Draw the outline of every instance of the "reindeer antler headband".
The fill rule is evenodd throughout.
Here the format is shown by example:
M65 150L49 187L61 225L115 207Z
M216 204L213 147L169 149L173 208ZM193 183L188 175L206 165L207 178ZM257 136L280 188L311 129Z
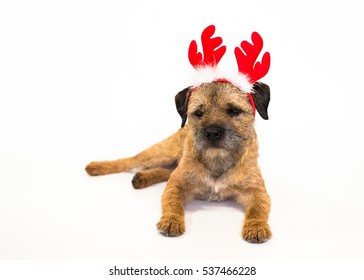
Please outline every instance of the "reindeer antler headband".
M270 56L269 52L265 52L260 63L256 61L263 47L263 41L261 37L257 32L253 32L251 36L252 44L246 41L242 41L239 47L235 47L235 55L238 67L238 73L228 78L217 70L217 66L226 51L226 46L222 45L223 41L221 37L212 37L215 32L215 25L211 25L204 29L201 35L201 39L203 50L203 55L198 51L196 41L192 40L189 47L188 56L191 64L199 73L199 78L193 87L197 87L203 83L208 83L214 81L229 82L246 92L255 114L255 106L254 101L251 95L253 84L267 74L270 66Z

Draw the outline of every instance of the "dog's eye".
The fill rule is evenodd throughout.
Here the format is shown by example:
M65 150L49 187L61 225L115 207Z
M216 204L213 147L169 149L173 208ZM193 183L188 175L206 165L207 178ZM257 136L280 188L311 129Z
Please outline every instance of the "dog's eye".
M201 110L197 110L192 114L195 116L199 118L201 118L203 116L203 112Z
M233 117L233 116L237 116L241 114L243 111L239 108L233 107L229 107L227 110L227 114Z

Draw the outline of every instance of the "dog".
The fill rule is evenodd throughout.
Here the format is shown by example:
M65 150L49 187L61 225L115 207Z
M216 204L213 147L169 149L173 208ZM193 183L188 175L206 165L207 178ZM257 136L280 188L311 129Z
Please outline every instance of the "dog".
M195 88L189 87L181 91L176 95L175 100L177 110L182 119L182 128L165 140L154 145L133 157L111 161L92 162L86 166L86 170L89 175L101 175L139 169L131 181L134 188L139 189L164 181L168 181L162 197L162 216L157 224L157 230L167 236L178 236L185 233L184 205L192 199L200 199L212 201L232 200L245 208L245 219L242 229L242 236L244 240L253 243L259 243L267 241L273 235L267 222L270 210L270 198L267 192L258 163L258 143L254 125L254 111L246 93L231 83L224 81L212 81ZM270 89L268 85L256 81L253 85L253 98L257 111L264 119L268 119L267 111L270 98Z

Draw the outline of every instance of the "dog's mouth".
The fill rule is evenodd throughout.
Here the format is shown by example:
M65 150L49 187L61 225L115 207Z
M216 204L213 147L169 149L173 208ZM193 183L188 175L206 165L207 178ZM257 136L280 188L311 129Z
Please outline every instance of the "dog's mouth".
M229 157L230 155L229 151L227 149L220 147L211 147L211 146L206 148L204 153L205 157L206 158L215 159Z
M197 141L196 146L197 150L199 150L203 152L205 151L209 151L214 152L212 151L218 152L224 150L228 150L228 146L225 139L222 138L218 140L214 140L212 141L207 139L203 137L203 138Z
M196 144L200 149L204 149L219 150L225 149L233 153L238 152L243 144L244 139L240 136L232 129L228 127L213 125L212 125L199 129L196 133Z
M211 124L198 128L195 132L195 146L198 156L202 161L209 160L220 161L222 158L224 162L229 159L234 160L239 155L244 144L244 140L233 128L226 125L220 124Z
M214 143L206 142L205 143L205 149L212 150L220 151L221 150L225 149L223 142L223 141Z
M216 179L220 177L228 170L235 165L235 159L228 149L209 146L210 147L200 150L197 154L199 160L206 168L210 170L212 177Z

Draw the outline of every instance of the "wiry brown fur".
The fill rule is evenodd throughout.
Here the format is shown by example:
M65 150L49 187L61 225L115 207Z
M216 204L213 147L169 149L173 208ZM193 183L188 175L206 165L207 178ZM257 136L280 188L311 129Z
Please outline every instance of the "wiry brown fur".
M132 181L134 188L143 188L156 183L168 180L162 199L162 216L157 225L158 230L167 236L179 236L185 232L184 209L185 203L192 199L202 199L216 201L220 201L228 199L234 200L245 208L245 220L242 230L242 235L245 240L255 243L267 241L271 236L271 231L267 222L270 209L270 200L257 162L258 154L258 142L254 127L254 117L251 106L246 95L230 83L218 82L212 82L201 86L190 94L188 108L188 115L189 123L167 139L130 158L112 161L93 162L86 166L86 171L91 175L101 175L131 170L137 168L142 170L136 173ZM206 137L206 129L212 126L222 127L224 132L216 144L212 145ZM243 113L233 116L228 114L227 110L232 107L241 109ZM203 115L195 114L196 110Z

